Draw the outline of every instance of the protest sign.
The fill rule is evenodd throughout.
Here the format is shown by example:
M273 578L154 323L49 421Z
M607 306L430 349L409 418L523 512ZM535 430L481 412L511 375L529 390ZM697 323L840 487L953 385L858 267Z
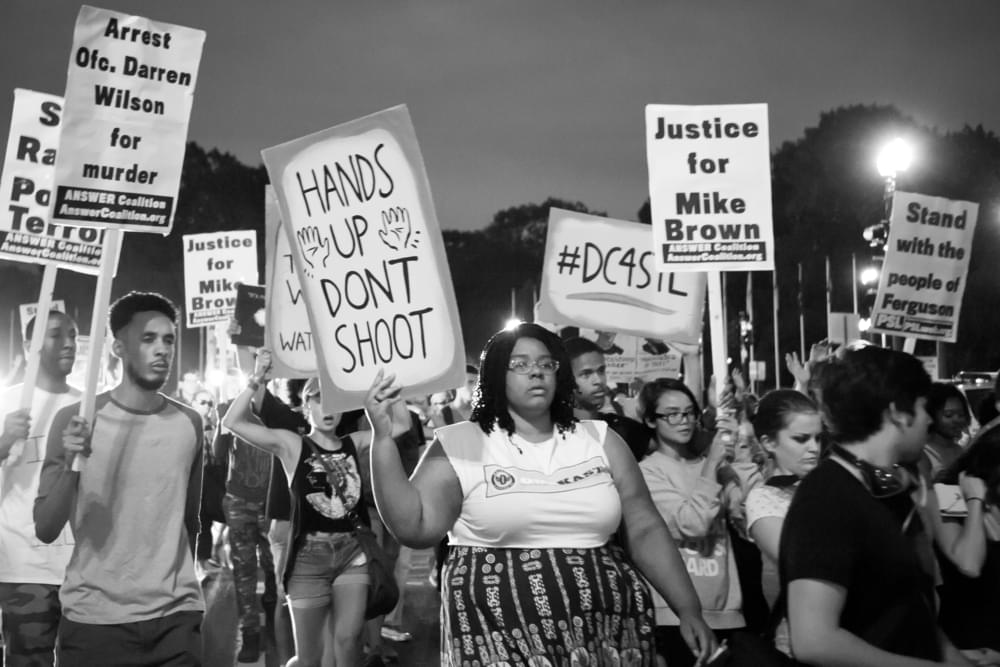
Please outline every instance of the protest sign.
M205 35L202 31L91 7L84 5L78 15L69 65L62 128L56 165L52 220L69 223L168 234L171 229L179 186L194 88Z
M255 285L240 284L235 287L237 292L234 316L240 332L231 336L231 342L236 345L258 348L264 346L265 304L265 296L264 285Z
M256 233L252 230L183 235L186 311L188 327L199 327L228 322L235 309L236 299L236 283L256 284L258 280L256 241Z
M0 184L0 207L0 258L31 263L45 263L85 273L95 273L99 270L104 230L50 223L49 214L63 103L62 97L21 89L15 89L11 125Z
M876 300L872 310L872 332L948 342L956 342L960 310L979 207L974 203L896 191L893 198L885 260L880 274Z
M286 378L304 378L316 376L318 371L309 316L293 261L288 238L281 221L276 196L272 188L267 186L265 196L265 218L267 259L265 289L267 312L265 331L265 346L272 350L273 376Z
M37 303L19 304L19 311L21 327L22 340L27 340L26 329L28 322L36 315L38 307ZM53 299L49 309L49 313L55 311L65 313L66 311L65 301L60 299Z
M656 270L649 226L552 208L549 215L538 316L545 320L598 329L608 329L643 337L696 343L701 332L706 278L700 273L661 273Z
M774 270L774 249L771 201L767 104L701 106L647 105L645 114L649 187L656 267L661 271Z
M324 333L312 338L318 354L323 406L329 413L359 407L380 366L396 374L407 396L425 394L462 385L465 377L465 354L450 275L422 158L406 106L398 106L261 152L277 197L282 218L309 315L311 331Z

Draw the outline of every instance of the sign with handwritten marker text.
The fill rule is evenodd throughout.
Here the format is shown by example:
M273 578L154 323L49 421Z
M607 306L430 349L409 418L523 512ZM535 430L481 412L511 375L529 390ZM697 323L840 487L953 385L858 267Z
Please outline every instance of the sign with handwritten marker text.
M266 308L265 346L272 351L273 376L285 378L308 378L318 375L317 363L309 317L299 280L293 262L288 236L283 227L274 190L267 185L265 195L265 217L267 261L265 287Z
M661 271L713 271L774 270L774 252L767 104L755 104L703 106L651 105L645 107L649 188L656 267Z
M79 11L70 58L62 132L56 168L52 220L73 224L112 227L127 230L169 234L175 212L191 108L205 32L83 5Z
M879 279L876 301L872 310L872 332L948 342L956 342L960 314L979 206L975 203L896 191L893 197L886 256Z
M94 275L99 272L104 231L96 228L78 227L52 223L50 219L51 192L58 146L63 104L61 97L23 89L15 89L10 131L0 184L0 258L36 264L43 263Z
M228 322L235 309L237 297L237 283L254 284L258 283L256 240L256 232L252 230L183 235L187 327L193 328Z
M461 386L465 377L465 354L451 279L422 158L407 108L401 105L261 152L277 196L282 219L314 332L324 332L311 339L317 351L324 408L331 413L359 407L379 368L395 373L407 397Z
M656 269L649 225L604 218L553 208L549 215L538 316L543 320L566 323L601 330L611 329L618 332L670 341L696 342L700 336L706 283L705 276L699 273L660 273Z

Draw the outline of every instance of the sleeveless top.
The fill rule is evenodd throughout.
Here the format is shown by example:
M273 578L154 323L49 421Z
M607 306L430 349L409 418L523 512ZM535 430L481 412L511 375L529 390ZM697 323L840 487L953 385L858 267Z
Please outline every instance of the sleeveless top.
M437 429L436 435L459 479L463 495L461 513L449 533L450 545L505 548L593 548L605 545L621 521L620 497L614 484L604 446L607 425L600 421L581 421L573 430L541 443L531 443L498 427L488 435L474 422L463 422Z

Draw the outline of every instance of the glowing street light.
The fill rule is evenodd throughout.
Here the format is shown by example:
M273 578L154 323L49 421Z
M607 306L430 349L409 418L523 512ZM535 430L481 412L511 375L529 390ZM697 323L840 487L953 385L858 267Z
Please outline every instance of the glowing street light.
M883 146L876 159L876 167L882 178L895 180L897 173L907 170L912 163L914 154L911 145L901 138L897 137Z
M870 285L875 283L878 281L880 273L878 268L872 267L867 267L860 272L859 279L862 285Z

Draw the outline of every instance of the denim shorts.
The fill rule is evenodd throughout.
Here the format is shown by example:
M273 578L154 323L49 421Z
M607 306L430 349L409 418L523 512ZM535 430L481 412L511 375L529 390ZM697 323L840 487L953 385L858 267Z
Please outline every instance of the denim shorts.
M291 608L313 608L326 606L331 603L333 586L353 584L368 584L368 569L365 555L352 533L309 533L304 537L296 555L287 587L287 594Z

